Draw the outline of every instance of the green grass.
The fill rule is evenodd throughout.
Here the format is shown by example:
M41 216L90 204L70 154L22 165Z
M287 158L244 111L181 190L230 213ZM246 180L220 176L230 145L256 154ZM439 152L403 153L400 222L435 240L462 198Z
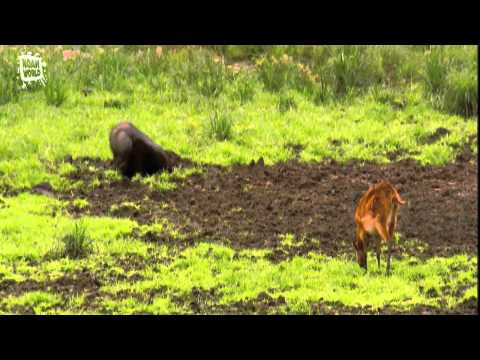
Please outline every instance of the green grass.
M0 106L6 104L10 102L14 102L18 101L20 93L20 86L18 83L14 67L10 65L12 63L6 63L7 59L0 58L0 76L2 79L0 86Z
M44 196L23 193L16 197L3 199L4 206L0 207L0 251L2 258L7 260L24 259L39 260L58 245L58 240L64 239L65 235L75 235L74 239L85 240L84 236L88 230L88 236L94 243L99 252L112 251L116 248L127 249L132 247L123 238L133 230L137 223L127 220L93 217L83 217L83 225L79 227L75 220L65 215L60 202Z
M59 247L54 251L53 255L59 257L80 258L88 256L93 250L92 245L92 239L89 237L85 223L81 220L74 223L73 228L61 237Z
M130 315L131 314L140 314L163 315L178 312L176 306L167 298L157 296L148 304L142 303L132 297L118 301L106 299L101 303L107 313L112 314Z
M238 99L241 105L243 105L248 102L253 100L256 93L257 82L255 76L249 75L250 74L239 73L236 77L234 82L233 82L232 86L234 90L234 98Z
M444 286L454 289L460 284L468 284L470 289L476 289L476 259L459 256L448 258L436 258L421 262L413 258L395 261L393 275L389 277L385 275L385 269L378 269L374 267L365 275L354 261L342 258L332 258L316 254L305 257L296 257L289 261L274 264L260 257L253 261L246 257L233 260L234 251L227 247L209 244L200 244L199 246L186 250L172 263L166 266L162 265L143 271L145 279L133 284L126 282L104 287L105 291L114 294L120 291L128 291L133 295L167 288L167 294L186 296L195 288L209 289L218 288L221 296L218 303L226 305L239 301L254 299L262 292L268 292L274 299L282 295L286 300L286 304L282 311L289 313L309 313L311 303L318 301L333 302L338 301L347 306L366 307L376 310L388 305L406 311L417 305L445 306L452 307L464 299L441 294ZM466 290L465 297L474 296L474 290ZM452 271L453 267L462 269L461 273ZM432 296L433 291L439 295Z
M85 98L81 95L73 95L69 103L58 108L43 103L35 93L15 104L9 103L2 108L10 122L4 124L0 117L0 137L5 140L0 144L0 187L12 189L28 187L47 180L56 188L66 187L66 180L59 169L68 170L68 165L61 165L61 159L70 154L74 157L83 156L98 157L105 160L111 158L108 140L109 129L121 119L129 118L141 129L163 146L197 162L227 165L238 163L249 163L251 159L264 157L266 165L285 160L295 156L285 148L285 143L302 144L306 148L301 154L302 159L319 161L327 157L342 161L352 159L388 162L387 153L400 149L426 164L442 165L452 161L457 151L455 145L460 145L477 130L475 121L465 121L462 117L445 114L434 109L422 100L421 89L413 87L398 98L407 104L401 109L375 100L379 96L374 94L356 98L348 103L317 106L298 93L292 92L297 106L295 111L280 112L277 108L277 97L268 93L259 93L254 100L241 107L232 106L232 110L226 110L211 117L212 111L207 103L197 109L183 104L159 103L141 91L147 91L140 86L128 110L102 107L107 94L98 93ZM421 145L419 140L435 131L439 127L446 127L452 133L433 145ZM342 151L329 145L333 139L342 141Z
M203 243L180 252L171 250L165 245L149 244L131 237L132 231L138 225L128 220L101 218L84 218L84 225L93 241L95 250L89 257L79 259L66 257L53 259L44 257L56 243L52 240L59 228L71 229L75 222L58 211L54 222L49 215L58 203L42 196L22 195L15 198L4 198L0 212L1 255L0 279L18 282L29 280L38 281L52 281L85 268L103 280L103 286L99 289L106 295L96 301L97 312L130 314L128 313L188 313L192 309L172 302L175 297L187 297L194 288L217 289L219 296L218 304L227 306L232 303L254 299L263 291L275 298L284 296L286 303L274 311L288 313L311 313L311 303L321 301L329 303L339 301L345 306L368 307L374 311L388 305L405 312L417 305L428 305L445 309L476 296L477 279L476 266L477 258L459 255L448 258L436 257L423 261L413 258L393 261L393 276L386 276L384 267L380 269L372 265L366 275L352 257L332 258L315 253L274 264L265 258L269 250L242 250L236 258L235 251L227 246ZM28 307L36 313L81 313L87 311L82 305L82 298L63 298L54 293L34 292L6 298L0 303L6 311L12 311L20 306ZM137 270L126 270L115 264L120 258L134 254L145 260L145 268ZM138 227L140 234L168 231L181 242L182 236L166 222ZM297 246L298 240L287 234L281 238L284 246ZM135 274L142 275L141 281L116 280L119 275L131 276ZM127 298L116 298L120 291L126 292ZM151 261L152 257L169 261ZM460 288L464 289L460 295L454 293ZM373 254L370 263L375 264ZM153 298L148 294L157 294Z
M278 110L280 113L284 113L290 110L296 110L297 108L297 104L295 100L295 97L286 93L282 93L279 97L278 102Z
M230 116L221 110L215 109L213 113L209 116L209 120L206 126L206 131L209 137L214 140L221 141L231 140L233 136L233 121Z
M61 50L72 48L54 46L26 47L41 53L50 69L47 86L21 90L16 71L16 56L23 47L0 47L0 193L25 189L47 180L55 189L83 188L86 184L67 179L75 167L62 160L67 156L112 159L107 134L118 121L128 119L162 146L200 164L243 165L262 156L267 166L297 156L287 144L303 145L300 161L321 161L329 157L341 162L355 160L388 163L390 153L400 154L398 160L409 156L428 166L450 164L469 137L477 133L477 48L473 46L255 46L163 47L161 53L148 46L80 46L81 56L64 61ZM179 251L177 247L186 237L163 218L145 226L126 219L83 216L80 224L66 212L65 204L44 196L21 193L17 196L0 196L0 282L53 281L86 269L102 281L102 296L89 308L87 294L70 295L41 291L29 291L0 299L0 313L11 313L27 308L35 313L149 313L156 314L192 312L192 308L175 300L189 295L194 288L215 289L221 305L254 299L263 292L287 301L275 311L286 313L311 313L311 302L339 302L346 306L363 306L378 309L388 305L407 311L419 303L444 309L477 296L476 259L461 255L449 258L434 257L425 261L408 258L393 261L393 275L389 277L373 266L365 276L352 257L330 258L317 253L274 264L265 258L272 249L237 250L228 247L204 243ZM159 191L175 189L176 182L203 171L197 167L133 179ZM148 243L138 238L150 234L168 233L174 244ZM126 200L111 208L112 216L123 208L142 210L142 204ZM295 248L304 241L286 233L281 239L284 248ZM450 132L432 145L424 141L441 126ZM142 260L144 266L128 268L118 263L132 256ZM101 168L84 168L97 178L88 185L94 187L101 184ZM122 180L117 171L108 170L103 174L108 181ZM72 201L77 210L91 208L84 198ZM232 61L246 62L248 70L235 70ZM477 142L470 145L476 155Z
M57 74L52 72L48 79L48 80L44 88L45 99L47 104L58 107L62 105L66 100L68 96L67 93L68 90L64 79Z
M33 292L29 292L17 297L9 297L1 302L6 305L7 309L11 311L15 309L15 307L26 307L32 309L34 314L47 314L49 310L59 304L61 300L57 295L46 292L40 291Z
M460 71L450 73L446 80L446 85L444 95L444 107L447 111L468 117L471 117L478 113L478 87L477 78L473 72L465 69Z
M148 176L142 177L137 175L132 179L146 185L153 189L161 191L166 191L175 189L177 185L176 185L174 181L180 181L185 179L195 174L199 174L203 171L197 167L193 167L191 168L175 168L172 173L164 172L158 173Z

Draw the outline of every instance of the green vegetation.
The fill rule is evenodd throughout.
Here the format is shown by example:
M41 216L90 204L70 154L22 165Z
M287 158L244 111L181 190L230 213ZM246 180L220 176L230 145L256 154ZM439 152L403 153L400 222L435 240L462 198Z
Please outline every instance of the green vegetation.
M60 245L56 252L56 255L62 257L67 257L75 259L84 257L93 251L92 246L92 240L88 236L86 227L84 222L80 221L75 223L72 230L71 230L66 234L61 237L60 241Z
M48 105L52 105L57 107L63 104L67 98L67 91L65 83L66 79L62 78L56 73L52 72L48 79L44 90L46 101Z
M163 218L151 224L141 224L127 219L87 216L75 220L67 209L68 203L23 191L45 181L57 190L82 189L86 191L123 180L117 172L81 163L80 169L65 160L67 156L112 159L107 137L110 129L123 118L131 121L163 147L199 164L242 165L262 157L267 166L297 156L287 144L300 145L299 161L319 161L329 158L342 162L354 160L388 163L394 153L397 160L413 158L425 165L441 166L453 162L471 136L477 136L477 46L187 46L79 46L0 47L0 285L0 307L0 313L65 314L69 313L150 314L192 313L192 296L197 298L200 312L220 312L266 294L280 302L269 310L276 313L312 313L314 304L321 302L378 311L386 306L406 312L421 304L440 309L451 309L465 301L477 300L477 258L465 255L419 259L408 257L393 261L393 275L388 278L372 257L368 274L364 274L352 256L331 258L317 252L278 262L268 260L272 249L241 250L206 242L187 244L188 237ZM48 65L47 85L22 89L16 70L18 53L22 50L39 52ZM175 181L203 172L199 166L132 179L155 190L168 191L175 188ZM125 200L110 208L110 217L124 210L142 211L142 204ZM282 246L291 250L301 246L303 240L286 233L280 237ZM93 175L90 183L68 178L76 169ZM77 198L70 203L77 210L92 210L88 200ZM80 50L74 57L64 60L62 50ZM405 246L425 246L421 238ZM471 150L477 152L477 139L473 139ZM442 128L445 135L430 140ZM404 242L400 234L396 234L396 242Z
M10 102L14 102L18 101L20 91L17 79L17 75L15 67L15 61L13 55L7 56L0 56L0 77L2 80L0 86L0 105L6 104Z
M234 251L226 247L209 244L202 244L196 247L186 250L171 264L158 266L143 271L144 279L133 284L127 282L105 287L104 290L113 294L124 290L133 295L167 288L166 294L187 296L195 288L200 288L206 291L213 288L219 288L219 304L227 304L254 299L262 292L268 292L274 299L283 296L286 300L286 304L281 311L289 313L309 313L311 303L319 299L328 302L339 301L347 306L355 306L370 307L375 310L387 305L407 310L413 306L420 304L438 306L445 301L451 307L464 299L441 295L445 286L454 289L460 284L476 288L476 260L462 256L447 258L437 258L412 265L417 260L408 258L395 264L395 273L391 278L386 277L384 271L374 269L365 276L362 270L353 262L342 258L338 259L312 254L308 258L298 257L275 265L262 258L253 261L243 257L234 261ZM455 267L464 270L458 273L450 270ZM467 295L473 295L471 289Z
M48 65L49 79L43 99L38 88L19 90L20 82L15 80L17 55L21 47L2 47L0 69L3 78L0 95L0 136L3 140L0 147L0 187L10 189L26 188L46 180L56 189L69 185L60 174L61 161L66 155L110 158L110 152L106 136L110 128L121 119L129 119L163 146L197 162L222 164L247 163L253 158L264 157L266 165L285 160L294 155L284 147L285 143L305 145L301 160L319 160L330 157L342 162L351 159L387 162L391 152L414 158L425 164L441 165L452 161L467 138L477 132L475 120L478 96L476 47L472 46L230 46L209 48L189 47L162 47L160 52L153 47L28 47L41 53ZM422 143L424 139L439 127L447 128L450 133L433 144ZM62 60L62 49L80 49L78 57ZM342 141L342 150L331 146L331 141ZM48 172L46 163L54 168Z
M393 276L387 277L384 270L372 265L366 275L352 258L333 258L314 253L275 264L267 260L268 250L244 250L238 253L229 247L203 243L180 252L163 245L148 244L131 238L132 230L138 227L141 233L168 231L182 242L169 223L162 223L139 227L132 221L106 218L86 218L82 225L57 213L55 226L48 215L57 203L45 197L22 195L16 198L3 199L6 205L0 209L0 235L2 233L0 271L1 281L14 281L20 284L26 281L54 281L64 276L74 277L77 272L86 269L103 282L98 291L105 295L88 305L80 295L61 294L33 291L5 297L0 305L6 311L29 309L35 313L99 312L128 314L133 313L187 313L193 311L178 299L187 298L195 288L206 292L214 288L218 295L216 305L227 307L237 302L255 299L262 293L268 293L273 299L283 297L286 301L274 311L284 313L312 313L312 304L319 301L330 303L339 302L346 306L359 307L375 311L387 305L401 311L406 311L418 305L447 308L454 307L463 301L476 297L477 258L460 255L448 258L437 257L423 261L410 257L393 261ZM81 238L87 231L95 246L95 251L87 258L69 257L48 258L48 250L56 247L50 234L61 227L74 238ZM141 266L127 270L115 264L132 256L141 258ZM292 235L287 234L281 238L284 246L296 246L298 242ZM206 302L205 308L215 312L215 304ZM372 253L370 263L375 264Z
M5 303L8 310L13 311L18 307L22 308L22 307L33 310L33 314L47 314L50 309L61 303L61 298L57 295L41 291L36 291L32 292L29 292L17 297L12 297L8 298L3 301Z
M297 103L295 102L295 98L291 95L284 93L282 93L279 98L278 103L278 109L280 113L284 113L289 110L295 110L297 107Z
M116 314L147 313L153 314L176 313L188 313L192 311L187 302L179 304L178 299L187 298L196 289L206 292L214 288L217 293L216 305L228 307L236 303L256 299L261 293L268 293L273 299L284 298L284 302L272 311L279 313L312 313L312 304L321 301L327 303L339 302L346 306L363 308L374 312L387 305L400 311L407 311L418 305L447 308L454 307L463 301L476 297L476 259L461 255L448 258L439 257L424 261L408 257L400 261L395 261L393 276L387 277L381 269L374 267L365 275L354 261L344 258L332 258L312 253L306 257L300 257L274 264L264 258L265 253L254 251L242 251L240 257L235 257L235 251L227 247L211 244L202 244L173 255L156 248L157 256L170 258L169 262L148 261L147 256L152 256L151 252L137 252L144 260L146 265L143 269L126 272L113 264L110 256L89 260L50 261L37 267L26 267L30 272L27 278L41 280L46 273L51 278L56 272L67 275L76 269L87 267L105 282L99 289L103 296L90 306L101 312ZM35 292L5 298L2 303L6 310L14 310L16 305L22 305L38 313L43 313L55 306L58 311L64 312L69 310L87 311L88 307L80 310L85 303L80 296L73 298L63 293L63 298L51 293ZM204 304L206 312L215 311L214 304L208 301ZM7 275L12 266L4 266L1 272ZM129 280L117 281L119 275L126 276ZM137 276L141 280L131 280L133 275ZM132 253L124 249L123 254ZM16 272L22 272L17 266ZM18 283L24 279L15 279ZM370 261L374 263L373 255Z
M215 111L210 115L209 120L207 127L207 132L210 137L215 140L220 141L230 140L233 136L233 122L229 115L222 111L215 108Z

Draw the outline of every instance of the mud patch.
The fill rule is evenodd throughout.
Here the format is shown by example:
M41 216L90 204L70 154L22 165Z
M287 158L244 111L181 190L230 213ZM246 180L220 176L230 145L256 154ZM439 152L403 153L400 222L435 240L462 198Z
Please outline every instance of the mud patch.
M398 231L404 240L418 239L426 246L422 252L411 249L413 254L418 256L449 255L465 251L476 254L477 242L477 191L476 164L456 164L438 168L421 166L411 160L385 166L366 163L363 167L353 163L343 165L333 162L329 164L302 164L294 161L269 167L251 167L239 166L219 172L206 172L204 176L195 176L187 180L185 185L167 194L163 200L176 210L179 217L172 219L184 232L196 231L202 238L229 239L233 247L248 248L281 248L280 235L290 233L299 241L299 245L287 251L299 255L311 251L321 251L332 256L353 252L349 240L353 239L355 226L353 216L356 204L362 193L368 189L369 185L385 177L393 182L409 204L400 210ZM184 221L178 222L183 217Z
M306 312L298 312L290 309L285 298L281 296L274 297L266 292L260 292L256 298L243 301L234 302L229 304L218 304L221 297L219 293L220 289L214 288L206 290L199 288L193 288L190 294L186 296L175 296L171 297L172 301L178 306L183 309L187 309L196 314L226 314L231 315L250 314L262 315L275 314L303 314ZM461 303L453 308L441 307L436 307L425 305L418 305L408 310L396 308L389 305L379 309L374 309L370 307L357 307L347 306L339 302L334 302L320 301L311 303L309 313L315 315L357 315L361 314L370 315L390 315L394 314L401 315L430 315L453 314L478 314L478 305L476 300L472 298Z
M37 193L46 196L53 197L55 196L53 187L47 182L43 182L38 184L33 187L32 187L31 191L34 193Z
M342 140L336 139L332 139L330 140L329 141L330 147L336 151L341 156L345 155L345 151L342 146L344 143L344 141Z
M75 171L69 175L69 178L73 180L82 178L82 175L85 170L92 167L97 170L102 170L98 172L100 176L102 171L109 170L113 170L113 160L103 160L98 158L84 157L79 157L74 160L70 154L64 158L64 162L69 163L76 167L78 171ZM189 160L183 158L174 152L169 150L164 150L169 158L171 164L176 168L186 168L191 167L196 165L196 163Z
M428 305L417 305L408 310L403 309L399 309L389 305L379 309L373 309L370 307L356 307L346 306L339 302L320 302L312 303L311 308L311 313L314 315L455 315L469 315L478 314L478 305L476 300L472 298L452 308L442 307L435 307Z
M224 314L228 315L243 314L269 314L280 313L278 309L285 304L285 299L281 296L275 299L265 292L261 292L256 298L245 301L240 301L229 304L220 304L220 289L212 288L207 290L200 288L193 288L191 292L185 296L171 296L172 302L182 309L187 309L195 314Z
M401 148L394 151L386 153L386 157L391 161L397 161L399 158L409 156L417 155L420 153L417 151L410 151L406 149Z
M301 144L299 144L287 143L286 145L285 143L285 148L292 152L294 154L295 158L295 159L299 159L302 151L305 149L305 146Z
M35 291L49 291L62 294L78 294L87 292L94 292L99 289L101 284L95 276L85 269L85 270L76 272L67 276L67 275L55 280L50 280L43 282L39 282L32 280L27 280L22 282L18 282L10 280L5 280L0 283L0 293L1 297L7 296L9 295L18 296L26 292Z
M174 295L170 297L173 303L174 303L179 307L183 309L187 309L191 311L195 314L226 314L223 310L223 306L218 304L220 297L217 289L213 288L207 290L200 288L194 287L191 291L187 296L176 296Z
M118 99L110 99L104 101L104 107L107 108L113 108L120 109L129 107L130 103L126 101L122 101Z
M476 158L478 159L478 156L475 156L471 149L472 145L477 143L477 135L473 135L469 136L468 140L464 143L462 148L461 150L456 157L456 161L461 163L464 162L468 162ZM477 151L478 149L478 144L477 146Z
M332 139L328 142L334 147L338 147L342 146L343 142L342 140L336 139Z
M18 282L7 280L0 282L0 298L5 298L9 296L19 296L25 293L33 291L43 291L57 294L63 297L64 307L68 298L72 296L81 294L85 295L85 307L95 307L93 304L97 298L101 297L100 290L101 282L91 273L86 269L67 275L65 275L58 279L39 282L32 280L27 280L22 282ZM18 306L11 310L15 313L24 314L34 314L33 309L27 306Z
M153 217L149 210L157 208L163 196L162 192L154 190L143 184L123 177L119 180L108 179L105 170L112 170L112 160L105 161L97 158L80 157L74 160L69 156L64 160L75 166L76 170L67 175L70 181L82 181L82 186L66 192L54 192L56 197L69 202L67 210L72 216L77 217L87 214L94 216L109 216L121 218L130 218L142 224L152 222ZM168 156L177 168L186 168L195 166L195 163L182 158L174 152L166 151ZM75 205L74 201L79 199L88 201L88 207L84 208ZM171 178L174 183L180 183L184 180ZM53 191L49 185L40 184L44 187L48 186L48 191ZM37 191L38 184L32 191Z
M134 253L129 253L120 255L116 259L116 264L126 271L137 271L144 270L148 265L150 263L156 260L153 253L149 258L148 261L144 257Z
M446 135L447 135L451 132L447 129L442 127L438 127L434 133L422 139L420 139L419 144L422 145L426 145L433 144Z
M270 257L275 262L296 255L303 255L311 251L319 251L331 256L346 254L353 256L352 241L354 237L354 209L361 195L374 183L385 178L395 185L408 204L400 209L398 231L402 237L393 255L399 257L406 253L417 257L448 256L464 252L477 255L477 162L461 161L443 167L423 166L411 159L385 165L353 162L342 164L332 160L321 163L301 163L295 160L265 167L262 159L249 165L238 165L228 168L204 165L202 174L197 174L178 182L176 189L165 192L153 190L142 184L124 179L120 181L102 182L95 188L83 187L66 194L56 194L65 201L81 198L89 202L89 215L129 217L141 224L150 224L166 218L184 236L183 240L173 239L170 234L147 233L148 241L178 243L188 246L200 241L223 243L237 249L248 248L269 248L274 250ZM86 183L91 182L94 173L78 171L70 175L75 179L81 179ZM111 207L125 202L136 203L135 207L113 214ZM279 236L291 233L294 237L295 246L284 247ZM68 210L79 217L87 210L72 207ZM87 160L100 168L108 166L103 162ZM419 246L406 245L415 243Z
M236 302L232 304L224 307L224 312L228 314L255 314L262 315L275 314L282 313L279 308L285 307L286 302L284 297L280 296L276 298L274 298L265 292L261 292L255 299L244 301Z

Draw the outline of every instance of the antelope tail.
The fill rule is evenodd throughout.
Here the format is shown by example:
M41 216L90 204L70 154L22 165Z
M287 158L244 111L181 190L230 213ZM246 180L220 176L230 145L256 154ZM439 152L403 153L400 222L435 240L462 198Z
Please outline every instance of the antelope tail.
M394 198L398 204L399 203L400 205L404 205L406 202L406 201L402 199L398 193L398 192L395 191L395 198Z

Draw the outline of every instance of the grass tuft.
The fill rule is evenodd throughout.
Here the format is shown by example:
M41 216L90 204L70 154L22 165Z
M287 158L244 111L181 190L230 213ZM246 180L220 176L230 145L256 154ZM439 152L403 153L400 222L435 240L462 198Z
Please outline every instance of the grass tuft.
M67 90L67 86L65 83L64 78L52 72L47 78L47 82L44 88L45 99L47 104L57 107L61 106L66 100L68 96Z
M229 114L223 109L216 108L210 115L208 119L206 131L208 136L212 139L219 141L225 141L229 140L233 138L233 120L230 114Z
M86 257L93 252L93 240L89 236L87 231L87 227L84 221L80 220L73 224L73 228L67 233L63 235L60 239L59 243L53 253L55 255L58 257L66 257L72 259L80 259Z

